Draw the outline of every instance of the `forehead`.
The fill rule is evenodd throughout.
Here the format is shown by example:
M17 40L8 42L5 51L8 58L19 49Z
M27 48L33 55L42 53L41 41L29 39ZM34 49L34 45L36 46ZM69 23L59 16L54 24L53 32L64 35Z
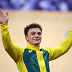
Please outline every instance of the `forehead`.
M38 28L31 28L31 30L30 28L28 32L40 32L42 31Z

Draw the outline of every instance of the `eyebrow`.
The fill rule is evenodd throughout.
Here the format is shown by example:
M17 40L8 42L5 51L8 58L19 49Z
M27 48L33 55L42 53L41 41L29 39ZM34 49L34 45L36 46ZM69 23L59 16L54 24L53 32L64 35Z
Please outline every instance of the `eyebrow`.
M38 32L33 31L30 33L42 33L40 31Z

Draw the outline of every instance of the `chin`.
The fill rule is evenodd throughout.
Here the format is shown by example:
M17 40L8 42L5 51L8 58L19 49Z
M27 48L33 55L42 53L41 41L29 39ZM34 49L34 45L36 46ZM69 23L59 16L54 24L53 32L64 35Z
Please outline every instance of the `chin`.
M33 45L39 46L40 43L36 43Z

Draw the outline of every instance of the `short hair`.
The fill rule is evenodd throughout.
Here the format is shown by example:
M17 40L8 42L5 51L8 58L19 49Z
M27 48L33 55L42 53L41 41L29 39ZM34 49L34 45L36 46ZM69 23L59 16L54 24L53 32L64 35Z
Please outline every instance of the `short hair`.
M42 28L39 24L35 23L33 23L29 25L24 28L24 34L27 35L29 30L29 29L34 28L39 28L41 31L42 33Z

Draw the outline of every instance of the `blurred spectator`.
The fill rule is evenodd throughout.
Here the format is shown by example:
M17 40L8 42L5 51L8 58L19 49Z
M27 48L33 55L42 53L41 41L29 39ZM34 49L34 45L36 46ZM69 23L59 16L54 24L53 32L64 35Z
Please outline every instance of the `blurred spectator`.
M31 10L44 10L57 11L65 11L72 10L72 0L0 0L0 8L5 9L17 9L26 11Z
M59 10L62 11L68 11L69 9L68 10L68 5L66 1L62 1L59 5Z
M39 4L40 7L44 10L49 10L54 11L58 10L63 11L68 11L68 6L66 2L67 1L61 0L50 0L52 1L46 0L42 0Z
M67 0L68 6L70 11L71 9L72 11L72 0Z
M22 5L23 6L25 2L25 0L10 0L11 6L12 4L13 9L21 9Z
M24 1L26 0L0 0L0 8L5 9L19 9L24 5Z
M27 1L23 7L20 9L27 10L49 10L54 11L58 10L63 11L68 11L68 6L66 1L62 0L27 0Z
M39 2L39 6L40 6L42 10L51 10L49 11L53 10L52 11L58 10L58 7L56 3L55 2L55 1L46 0L42 0Z
M35 10L40 8L37 6L37 5L40 0L26 0L25 5L20 9L25 10Z
M5 9L12 9L10 2L10 0L0 0L0 8Z

